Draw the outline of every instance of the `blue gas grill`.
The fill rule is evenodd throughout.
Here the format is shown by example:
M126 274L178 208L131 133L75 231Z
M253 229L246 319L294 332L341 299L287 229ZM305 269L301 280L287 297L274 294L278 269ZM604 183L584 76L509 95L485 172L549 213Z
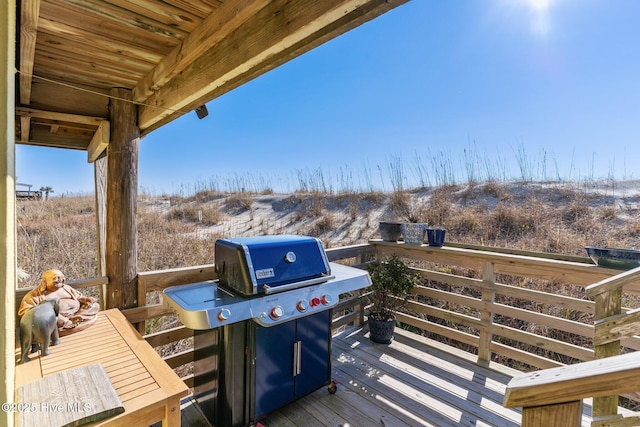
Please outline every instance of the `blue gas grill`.
M263 416L324 386L331 385L331 327L332 309L338 302L341 294L365 288L371 284L366 271L334 263L329 263L320 241L312 237L289 235L218 239L215 246L215 263L218 280L168 288L164 292L164 302L176 312L184 325L194 330L194 395L209 420L215 426L251 426Z

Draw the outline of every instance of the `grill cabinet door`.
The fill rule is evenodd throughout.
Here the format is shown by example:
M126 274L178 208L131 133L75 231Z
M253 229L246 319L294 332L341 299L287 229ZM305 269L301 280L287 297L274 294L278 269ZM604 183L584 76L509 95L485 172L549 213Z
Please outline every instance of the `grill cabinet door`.
M296 321L291 321L269 327L256 327L255 370L255 416L258 417L271 411L293 400L295 395L293 371L293 344L295 340Z
M301 397L313 391L326 384L330 381L330 310L325 311L306 317L298 319L297 323L297 338L301 343L301 352L299 373L296 377L295 386L295 393L296 397Z
M257 418L315 390L330 382L330 328L331 310L325 311L270 327L256 326L255 369L255 417ZM294 349L297 345L300 350L299 358ZM297 365L299 373L295 373Z

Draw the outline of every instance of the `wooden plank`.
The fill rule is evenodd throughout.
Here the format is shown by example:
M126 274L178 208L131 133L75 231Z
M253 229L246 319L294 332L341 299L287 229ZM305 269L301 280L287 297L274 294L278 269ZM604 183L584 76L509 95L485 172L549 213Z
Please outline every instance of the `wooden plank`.
M30 127L31 121L30 117L20 117L20 142L28 142L30 138Z
M596 346L610 343L615 341L619 342L622 338L635 336L637 333L640 326L640 309L635 309L635 310L601 319L595 321L595 325L594 342Z
M48 126L32 126L30 137L29 141L25 143L30 145L82 150L86 150L92 134L90 131L83 133L67 132L71 129L65 128L65 133L50 134Z
M375 363L376 359L384 365L402 372L410 372L417 371L413 375L423 379L425 383L437 384L441 382L448 383L444 386L464 395L475 394L468 398L470 402L479 403L478 395L501 405L507 383L512 377L495 372L474 362L462 360L450 353L428 348L413 340L408 335L401 335L395 345L384 348L373 345L370 341L366 341L357 347L367 354L367 362ZM351 348L346 345L350 340L337 340L337 346L344 352ZM356 353L349 352L345 354L358 360L362 358ZM500 408L501 412L505 408Z
M21 117L29 117L35 119L44 119L62 123L75 123L97 128L105 120L99 117L87 116L49 111L41 110L33 108L19 107L15 107L16 114Z
M350 29L405 2L407 0L328 0L310 3L306 0L270 2L242 25L197 59L170 81L145 100L147 106L141 107L138 119L139 126L146 133L228 91ZM243 49L237 49L237 40L244 40Z
M103 153L107 148L109 143L110 137L110 124L107 120L103 120L98 127L92 139L91 140L87 149L88 158L88 162L91 163L97 160Z
M417 327L425 331L440 335L447 338L477 347L478 345L478 337L468 333L444 326L440 325L402 313L396 313L396 317L398 321Z
M208 50L213 48L267 4L269 0L239 0L234 2L225 2L215 13L210 15L198 26L175 48L158 63L133 89L133 99L141 102L153 95L154 90L163 86L194 61Z
M483 284L481 280L428 270L414 268L413 270L417 272L423 277L428 280L445 283L454 286L467 287L475 289L489 289L501 295L519 298L560 307L589 314L595 314L595 304L593 301L560 295L504 284L495 283L491 284Z
M215 268L213 264L187 267L143 272L138 273L138 279L143 285L148 292L155 291L161 291L167 287L217 279Z
M176 368L178 367L194 361L194 353L193 349L173 354L170 356L162 358L171 368Z
M527 256L485 252L461 248L445 247L435 249L425 245L420 247L400 243L378 242L372 242L376 249L376 257L396 254L402 257L408 257L418 260L459 266L479 270L485 262L493 262L495 273L499 273L550 280L558 280L576 285L586 286L593 284L595 280L601 280L619 272L618 271L576 262L536 258Z
M83 22L83 27L90 28L98 34L110 36L115 39L125 39L133 41L137 39L139 43L145 45L174 46L187 35L188 31L177 28L108 4L98 0L58 0L54 2L46 2L41 6L42 13L50 19L65 23Z
M144 321L158 317L167 316L165 315L173 314L172 310L163 304L153 304L139 307L129 308L125 310L122 310L122 312L129 322L134 323L144 322Z
M444 422L449 424L453 421L462 425L477 425L470 423L471 419L487 425L509 425L508 414L513 414L512 426L519 420L516 412L507 410L500 404L499 400L491 400L491 395L481 383L481 378L476 382L470 379L479 374L472 369L466 372L457 365L438 358L432 358L425 360L422 354L417 358L409 357L407 361L403 360L411 349L406 347L401 343L393 343L387 347L371 347L362 345L351 349L346 359L351 367L355 367L361 374L353 376L359 379L368 375L374 381L393 390L398 397L395 402L402 402L405 395L407 399L406 406L407 410L419 404L442 412ZM493 393L494 399L502 399L502 393ZM425 409L421 407L412 412L417 415ZM346 366L342 363L341 368Z
M152 334L145 335L145 338L152 347L156 347L177 341L181 339L189 338L193 336L193 330L183 326L167 330Z
M506 254L530 256L531 257L576 262L592 265L595 263L587 256L578 256L563 254L545 252L521 250L520 249L496 247L481 245L476 245L468 243L448 242L445 244L450 247L461 248Z
M335 248L329 248L325 250L328 259L332 262L344 259L357 258L359 263L364 263L373 256L374 251L372 246L368 244L359 244L357 245L346 246Z
M21 7L20 44L19 60L20 66L20 102L25 105L29 105L31 100L31 94L32 78L35 54L35 49L38 27L38 20L40 12L40 0L21 0Z
M506 391L504 403L505 407L514 407L535 406L575 401L590 397L604 396L636 391L640 382L640 353L635 352L622 355L529 373L514 377L509 383Z
M640 423L640 414L636 412L629 414L619 414L608 416L597 417L593 417L591 427L637 427Z
M553 352L562 354L582 360L589 360L593 359L593 351L589 349L525 331L498 324L493 324L490 329L493 334L542 348ZM452 312L443 309L414 302L410 302L407 306L410 310L427 315L437 317L444 320L465 326L474 328L478 330L483 326L480 320L467 315ZM425 324L425 328L430 326Z
M551 328L591 338L593 337L593 326L588 324L528 310L497 303L486 302L460 294L419 286L412 291L416 294L463 306L477 309L482 313L486 311L517 319L524 320L528 322L548 326ZM514 294L515 298L525 300L528 298Z
M427 400L423 405L419 404L406 397L390 384L384 384L378 380L383 373L373 367L369 369L364 363L359 366L355 363L342 364L338 365L334 363L333 376L342 384L348 385L353 390L374 404L381 407L384 413L376 424L398 426L424 426L443 427L460 425L455 417L461 417L461 413L448 408L435 399L420 396L421 400Z
M542 369L555 368L553 367L565 366L562 363L540 356L530 353L527 351L522 350L493 341L490 344L491 351L502 356L525 363L531 366Z
M594 357L594 351L590 349L543 336L502 325L493 324L493 334L534 346L556 353L561 354L581 360L592 360Z
M66 45L63 46L65 50L74 51L77 46L84 46L95 51L102 52L104 56L118 57L127 64L130 60L136 63L147 62L150 68L156 63L162 59L164 55L160 52L142 44L116 38L103 34L97 34L67 23L52 20L45 16L41 16L39 23L39 31L44 34L43 41L51 40L55 42L60 42L55 39L50 39L47 37L58 37L66 40Z
M484 326L479 329L479 335L478 356L480 360L489 361L491 358L490 344L493 338L491 325L492 325L494 317L494 313L492 309L494 307L495 293L487 288L489 286L483 286L482 295L481 293L482 302L486 308L480 311L480 319ZM492 285L495 281L495 276L492 262L488 262L484 264L482 271L482 277L483 285Z
M586 292L588 297L593 298L597 295L602 293L624 287L640 280L640 267L623 272L612 277L605 279L586 287Z
M136 15L142 16L172 27L177 27L190 33L199 26L201 21L200 17L186 10L162 2L147 0L108 0L109 3L132 12Z

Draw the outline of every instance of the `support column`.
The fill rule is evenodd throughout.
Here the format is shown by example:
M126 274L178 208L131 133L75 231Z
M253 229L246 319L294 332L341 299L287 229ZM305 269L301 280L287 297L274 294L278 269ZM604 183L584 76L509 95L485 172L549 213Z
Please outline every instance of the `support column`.
M0 300L4 309L0 317L0 347L2 354L0 358L0 402L14 402L15 364L15 291L17 283L16 268L15 159L15 102L15 30L16 0L0 1L0 102L2 106L0 110L0 175L1 179L0 200L0 218L3 218L0 230L0 273L3 283L0 287ZM12 427L14 423L14 414L10 411L0 411L0 425Z
M602 293L595 296L595 309L594 322L613 316L618 315L622 313L622 288L618 288L613 290ZM618 411L619 398L617 394L612 396L594 397L592 407L592 416L598 416L615 415ZM615 356L620 354L620 339L606 344L601 344L594 341L594 355L595 359L600 359Z
M98 276L106 276L106 205L107 171L107 159L106 150L94 162L95 199L97 248ZM101 308L105 309L105 302L107 291L107 285L103 285L100 290L100 300Z
M132 91L122 88L115 88L110 91L112 98L110 102L110 140L107 157L106 262L106 271L109 281L106 303L107 308L130 308L138 305L137 280L137 227L136 223L137 203L139 129L137 125L137 106L127 100L132 100Z
M482 274L483 281L482 300L489 309L484 308L480 314L480 319L483 325L479 332L478 362L491 362L491 354L490 347L493 339L492 328L494 316L493 311L493 305L495 301L495 292L491 289L486 288L490 286L492 287L495 283L494 263L486 262L483 267Z

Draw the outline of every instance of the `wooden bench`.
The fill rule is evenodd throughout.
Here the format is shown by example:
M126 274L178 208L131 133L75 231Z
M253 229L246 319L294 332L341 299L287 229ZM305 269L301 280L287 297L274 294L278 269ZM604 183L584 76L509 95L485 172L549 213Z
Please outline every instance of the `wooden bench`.
M145 340L138 333L118 309L114 309L100 312L95 324L85 330L62 337L60 345L51 347L52 354L44 357L35 357L29 362L16 366L16 388L30 382L65 370L98 363L103 365L125 409L124 413L89 425L92 426L148 426L160 421L163 427L180 426L180 399L188 394L188 388Z

